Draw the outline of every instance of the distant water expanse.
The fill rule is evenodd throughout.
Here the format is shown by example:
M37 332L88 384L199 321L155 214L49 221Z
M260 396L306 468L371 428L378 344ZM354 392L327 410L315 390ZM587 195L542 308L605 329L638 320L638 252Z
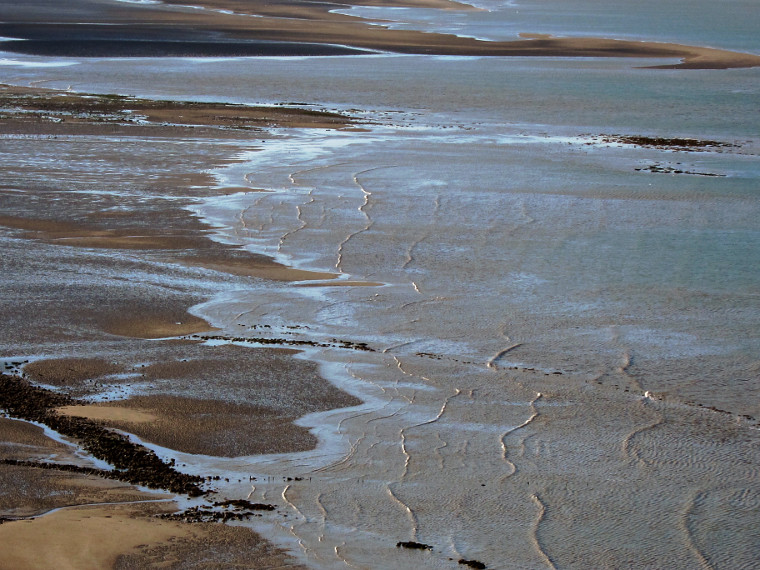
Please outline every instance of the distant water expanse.
M646 70L661 59L475 58L383 55L321 58L73 59L9 55L0 61L3 82L154 97L305 106L341 111L366 120L358 131L286 130L239 150L236 161L212 172L220 188L239 187L251 190L195 201L187 208L214 227L215 237L300 268L332 273L363 286L252 281L245 289L224 292L192 310L230 335L262 324L303 340L350 339L377 349L365 354L317 348L300 356L320 362L324 376L367 402L359 407L302 418L322 439L315 452L228 459L176 455L197 472L242 475L300 475L308 484L264 483L253 488L253 498L280 502L293 515L284 521L258 523L255 528L315 568L459 568L458 560L480 560L490 568L751 568L760 560L760 435L760 113L760 70ZM357 7L346 13L405 21L407 27L507 40L521 33L642 39L714 46L760 54L760 15L755 2L493 2L482 0L484 11L468 13ZM394 548L397 541L417 541L434 547L429 553ZM224 491L248 494L251 486L230 483ZM685 146L663 139L696 139Z
M499 0L479 0L472 3L485 11L477 12L452 12L428 9L369 7L355 7L341 12L368 18L393 21L401 29L423 29L497 40L515 39L519 34L549 34L560 36L611 37L615 38L672 42L717 47L758 53L756 34L760 21L756 4L750 0L733 0L722 3L702 1L679 0L665 3L652 0L637 2L600 2L593 0L574 0L570 2L534 0L523 2Z

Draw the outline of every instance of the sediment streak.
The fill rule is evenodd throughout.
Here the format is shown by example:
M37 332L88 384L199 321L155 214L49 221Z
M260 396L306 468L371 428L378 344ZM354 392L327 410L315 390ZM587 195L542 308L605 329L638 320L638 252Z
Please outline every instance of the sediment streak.
M536 419L539 415L539 413L535 406L536 402L542 397L542 393L537 392L535 397L530 403L530 407L532 411L531 416L521 424L506 431L502 434L499 441L502 451L502 460L510 466L511 472L504 477L508 477L514 475L517 471L516 465L508 459L508 454L506 440L508 436L516 431L526 427Z
M665 421L661 414L660 416L648 423L638 427L631 431L623 440L621 447L622 454L625 459L630 460L632 455L631 448L632 441L639 435L646 431L653 429L660 425ZM645 460L640 457L638 453L634 452L634 457L638 462L639 466L644 467L648 464ZM645 398L641 400L640 405L644 408L648 397L645 396Z
M545 517L546 509L538 494L532 494L531 499L538 508L538 512L532 530L532 542L539 555L549 568L556 570L556 566L544 550L540 543L538 536L538 530Z
M701 497L703 493L699 491L695 491L689 498L679 519L679 525L684 535L684 539L688 549L694 556L703 570L712 570L713 566L709 562L705 555L703 554L694 541L693 534L690 527L689 518L697 502Z
M496 362L508 353L516 348L520 347L524 343L518 342L507 347L496 354L488 361L487 366L489 368L496 368Z
M280 252L286 239L306 228L307 224L303 217L303 211L305 207L316 203L314 196L315 187L311 187L307 194L308 200L296 206L297 216L300 226L288 231L281 236L279 240L277 251ZM305 169L293 172L287 176L292 185L297 186L304 186L296 180L296 176L320 170L324 170L343 165L347 163L337 163Z
M393 491L391 485L386 485L386 491L391 500L403 509L410 521L411 526L410 539L413 541L417 541L418 523L416 516L410 507L398 498Z
M405 260L401 268L402 270L406 270L409 265L414 261L414 256L413 254L418 245L430 236L430 231L429 229L416 239L410 243L407 249ZM433 210L431 216L434 224L440 208L440 194L437 194L433 203ZM416 283L414 288L417 289Z
M335 267L339 272L343 273L342 267L343 259L343 251L347 243L356 236L369 230L373 226L374 222L367 212L371 205L370 200L372 194L363 186L359 180L359 176L382 168L393 168L386 166L378 166L358 172L353 175L353 181L359 188L363 195L363 202L357 209L364 215L366 222L365 227L355 232L349 233L343 241L338 245L337 259Z

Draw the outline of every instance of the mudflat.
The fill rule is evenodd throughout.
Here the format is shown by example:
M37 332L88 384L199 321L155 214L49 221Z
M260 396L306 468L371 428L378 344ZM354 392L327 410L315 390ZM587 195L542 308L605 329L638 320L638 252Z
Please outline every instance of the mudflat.
M99 186L103 181L73 164L58 163L66 171L56 187L40 180L41 164L32 162L10 169L1 186L5 206L0 228L13 242L4 255L2 271L12 285L3 301L4 330L14 352L37 352L38 358L6 361L4 371L43 387L36 397L42 403L52 391L75 397L96 398L96 402L61 399L62 406L17 413L40 421L73 422L73 433L91 433L89 446L112 445L97 439L111 428L133 433L146 442L189 453L226 457L312 449L317 438L292 422L305 414L360 403L322 379L313 364L293 359L293 350L210 346L186 336L216 330L187 310L217 285L267 279L290 281L333 278L332 274L295 270L264 256L211 240L211 229L184 208L194 197L255 188L216 188L201 167L233 161L235 150L259 144L271 125L332 129L353 127L347 116L289 108L257 108L240 105L162 101L2 86L2 135L17 140L49 140L53 145L102 140L99 157L119 165L114 182L126 191L107 207L97 189L85 201L72 187L84 190L83 177ZM77 436L53 441L37 425L0 418L0 478L3 545L3 564L9 567L134 568L161 561L180 567L214 549L216 561L294 567L292 560L247 529L158 518L181 508L162 493L141 491L76 453ZM152 141L185 142L198 141L196 163L188 154L163 153ZM80 277L66 285L49 276L69 264ZM110 141L132 141L146 150L126 157ZM50 209L33 207L16 191L51 205ZM153 168L149 187L139 179ZM145 394L128 397L136 383ZM139 175L131 179L125 159ZM6 410L26 404L8 401ZM177 285L160 285L168 278Z

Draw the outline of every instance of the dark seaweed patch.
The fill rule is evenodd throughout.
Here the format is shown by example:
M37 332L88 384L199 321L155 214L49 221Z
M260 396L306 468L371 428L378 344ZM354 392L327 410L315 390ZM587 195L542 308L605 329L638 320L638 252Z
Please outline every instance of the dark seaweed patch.
M422 543L411 541L403 541L396 544L396 548L416 549L421 550L432 550L432 546Z
M471 560L461 559L457 562L461 565L467 566L474 569L483 570L487 568L485 564L481 562L476 560Z
M123 481L133 484L198 497L207 493L198 486L204 480L200 477L181 473L160 459L153 451L132 442L124 435L111 431L93 421L83 418L64 416L57 413L54 408L80 403L70 397L35 386L22 379L0 374L0 409L4 409L10 417L36 422L44 425L62 435L77 439L84 450L96 458L106 461L115 467L115 471L109 471L48 463L3 461L3 463L80 472Z
M292 346L296 347L303 346L329 348L339 348L359 351L376 352L366 343L335 339L331 339L327 342L322 342L307 340L298 340L282 338L252 337L236 337L216 335L212 336L208 335L191 335L189 338L197 340L218 340L232 342L271 345Z
M612 143L633 145L645 148L651 148L667 150L692 151L702 151L726 148L738 148L739 145L720 141L679 137L658 137L638 135L625 135L614 134L610 135L599 135L594 137L594 142L611 144Z

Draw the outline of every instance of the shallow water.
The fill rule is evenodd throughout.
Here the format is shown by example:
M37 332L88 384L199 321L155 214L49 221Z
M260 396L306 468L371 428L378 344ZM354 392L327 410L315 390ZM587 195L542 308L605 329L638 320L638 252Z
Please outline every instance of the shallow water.
M482 10L473 12L439 11L428 9L357 7L336 12L377 20L399 29L422 29L426 31L436 31L491 40L514 40L521 34L548 34L561 37L607 37L624 39L671 42L724 48L758 53L756 33L760 20L756 4L750 0L733 0L721 3L686 0L677 0L665 3L649 0L634 2L600 2L596 0L575 0L571 2L552 0L477 0L471 3Z
M7 80L102 92L257 103L303 102L367 118L366 131L276 131L272 140L252 140L237 162L214 171L219 187L247 186L256 191L195 200L191 210L218 228L216 237L302 268L340 273L343 280L378 282L382 286L282 285L252 281L244 288L226 290L193 310L234 336L261 335L254 325L269 325L273 336L322 341L335 338L368 343L375 353L329 348L302 354L321 363L324 376L367 402L358 408L316 414L299 420L320 435L321 446L309 453L218 460L164 452L202 473L236 475L224 493L276 503L290 511L288 519L257 523L256 528L315 567L394 567L456 568L458 559L479 559L491 568L598 567L752 567L758 558L758 431L759 404L760 214L757 196L760 165L757 70L669 71L634 68L660 61L401 57L203 60L88 60L64 67L27 67L50 60L16 56ZM525 28L503 19L504 30L642 37L759 51L743 27L749 3L733 2L717 25L704 35L710 4L689 12L688 22L665 16L654 20L619 2L580 20L546 20L558 7L547 3L507 6L492 14L523 13ZM699 137L737 145L699 152L639 148L602 141L609 133ZM432 545L433 551L417 552L394 547L407 539ZM694 174L661 174L639 170L657 164ZM476 22L462 32L482 33Z

